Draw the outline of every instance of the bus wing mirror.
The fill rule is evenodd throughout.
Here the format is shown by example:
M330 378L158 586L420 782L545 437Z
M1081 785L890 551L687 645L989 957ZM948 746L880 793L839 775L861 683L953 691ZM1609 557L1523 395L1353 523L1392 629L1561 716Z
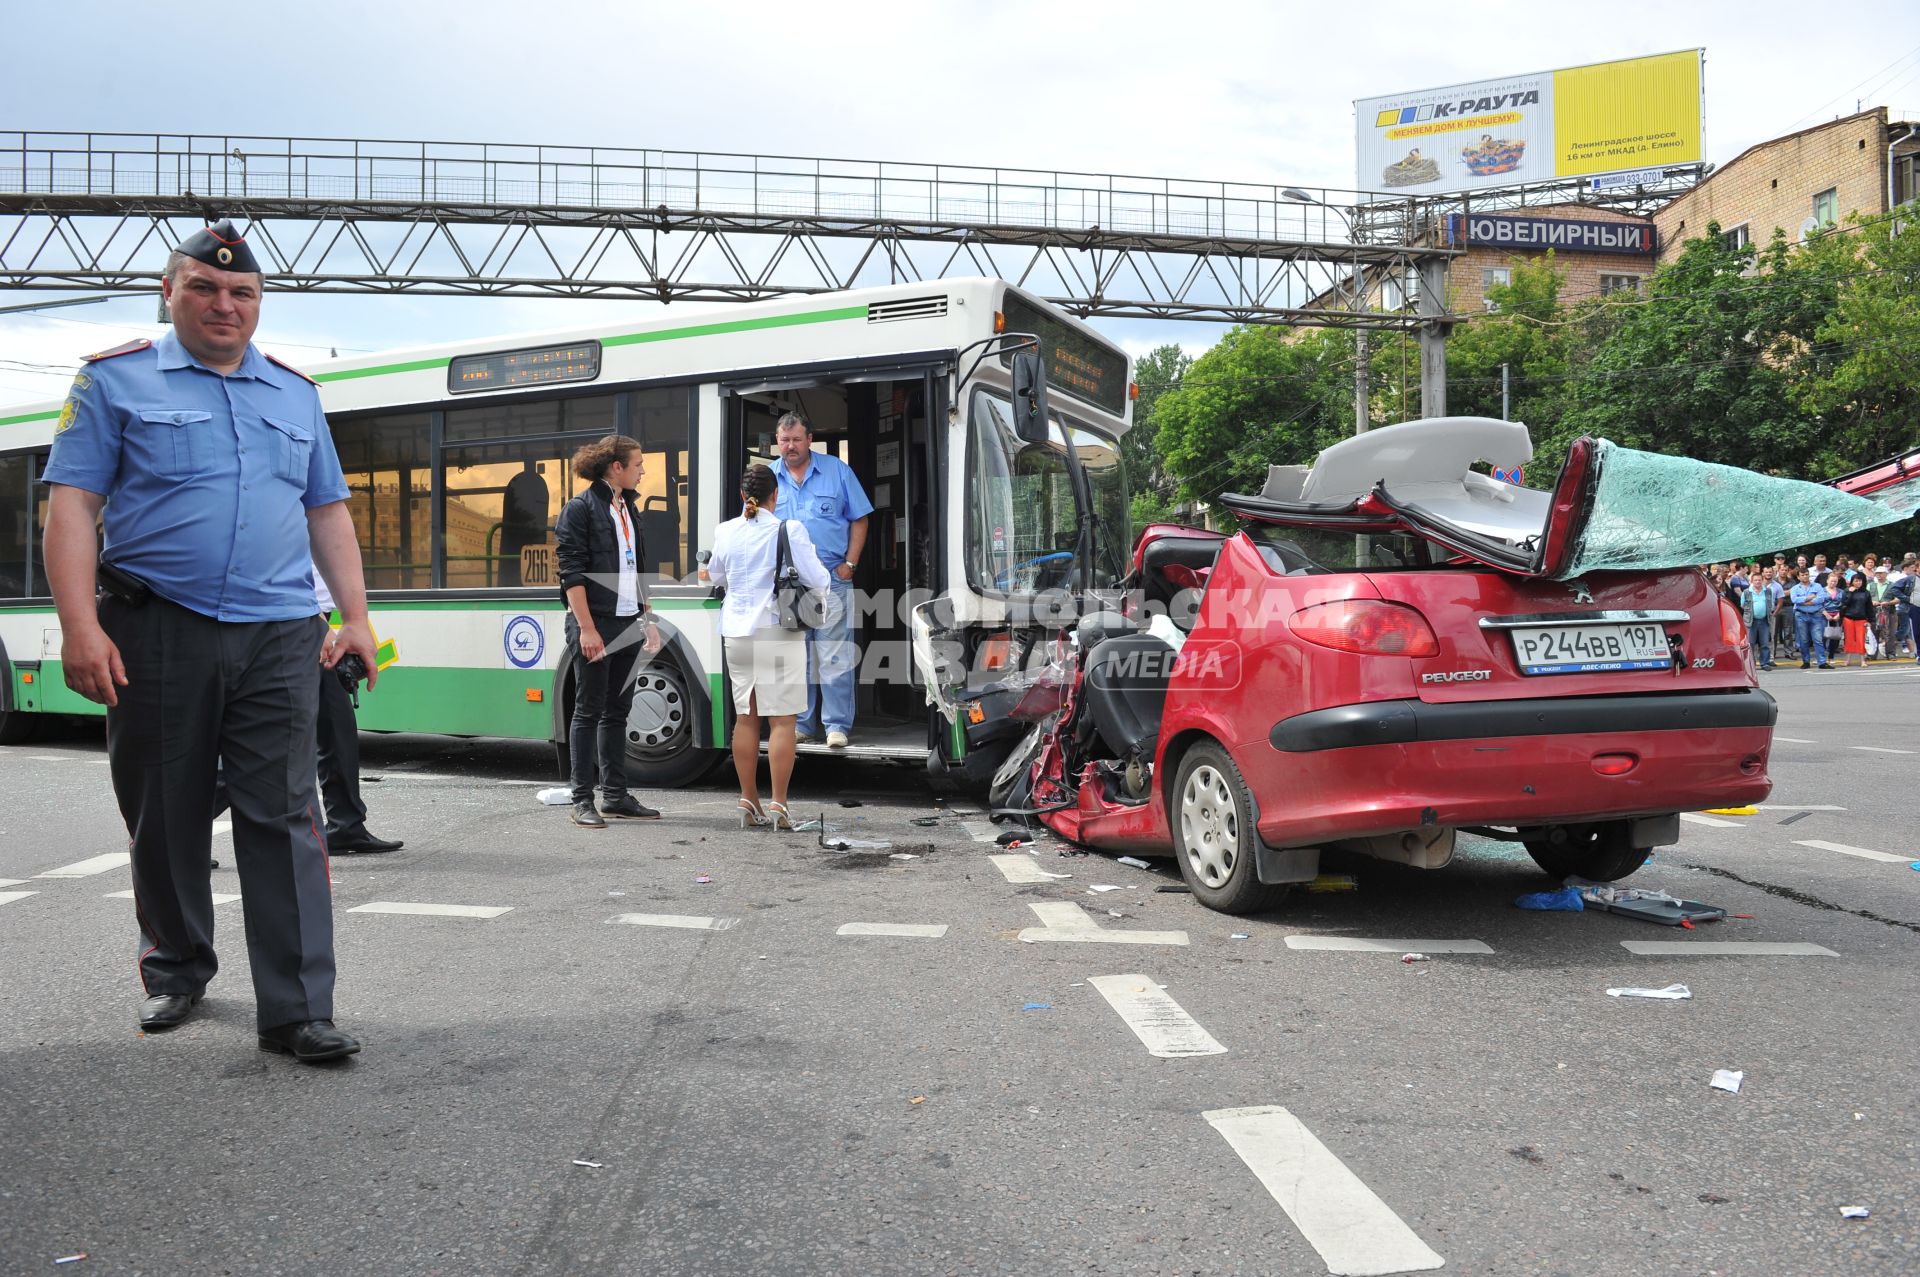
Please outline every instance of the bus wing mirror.
M1014 409L1013 427L1017 436L1026 443L1045 444L1049 438L1049 424L1044 364L1040 355L1033 351L1021 351L1013 355L1012 378Z

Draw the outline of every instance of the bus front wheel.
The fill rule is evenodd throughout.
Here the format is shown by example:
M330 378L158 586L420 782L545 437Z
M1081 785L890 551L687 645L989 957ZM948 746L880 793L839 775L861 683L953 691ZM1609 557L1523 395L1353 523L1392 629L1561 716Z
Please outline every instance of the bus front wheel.
M634 786L648 788L673 788L692 784L708 773L722 755L722 751L697 747L693 740L694 702L681 669L675 664L665 660L650 662L638 671L627 727L627 780Z

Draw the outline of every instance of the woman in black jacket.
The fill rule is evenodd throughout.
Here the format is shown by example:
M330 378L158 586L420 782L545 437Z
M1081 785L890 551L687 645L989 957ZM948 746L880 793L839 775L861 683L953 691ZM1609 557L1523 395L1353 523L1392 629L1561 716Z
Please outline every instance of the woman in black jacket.
M1844 638L1845 665L1850 666L1864 666L1867 628L1873 616L1873 604L1862 575L1856 569L1847 577L1845 590L1841 598L1839 612Z
M660 813L635 801L627 791L624 769L626 728L634 690L634 669L641 652L658 653L662 639L649 611L647 590L638 568L642 560L636 487L643 472L642 445L630 437L611 435L579 448L572 461L574 473L590 484L564 506L556 522L557 556L562 594L568 609L566 636L573 658L574 699L569 736L573 823L588 828L605 828L605 816L630 819L657 819ZM596 812L593 798L597 778L602 803Z

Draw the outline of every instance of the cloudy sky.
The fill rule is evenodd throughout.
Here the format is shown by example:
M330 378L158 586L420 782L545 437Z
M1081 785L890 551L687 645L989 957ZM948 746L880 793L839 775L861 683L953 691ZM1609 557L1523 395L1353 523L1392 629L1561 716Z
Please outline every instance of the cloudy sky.
M1186 5L983 0L967 3L689 4L414 0L184 8L131 2L0 0L0 130L146 132L565 144L1025 167L1326 187L1353 186L1354 98L1694 47L1705 48L1705 159L1723 163L1749 144L1871 105L1920 120L1920 6L1909 0L1862 0L1831 21L1799 0L1579 5L1482 1L1350 5L1194 0ZM646 303L268 296L259 340L293 359L619 319L646 313ZM69 369L78 355L154 329L151 299L129 298L38 314L0 314L0 404L36 401L63 393ZM1194 325L1105 324L1137 352L1166 339L1204 346L1214 331ZM0 291L0 308L50 297Z

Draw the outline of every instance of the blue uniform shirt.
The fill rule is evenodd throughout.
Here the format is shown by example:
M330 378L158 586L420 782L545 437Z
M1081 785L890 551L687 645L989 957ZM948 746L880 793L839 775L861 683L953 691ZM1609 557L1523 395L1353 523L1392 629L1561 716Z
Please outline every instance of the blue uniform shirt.
M314 615L315 601L307 510L346 499L348 491L314 385L248 347L240 368L226 377L198 362L170 331L146 349L89 362L77 376L60 421L43 481L105 495L103 558L144 581L167 600L217 620L242 622L288 620Z
M784 519L799 521L806 527L820 562L834 568L847 558L850 522L869 515L874 508L850 467L836 457L814 452L804 478L795 480L783 459L774 465L779 491L776 512Z

